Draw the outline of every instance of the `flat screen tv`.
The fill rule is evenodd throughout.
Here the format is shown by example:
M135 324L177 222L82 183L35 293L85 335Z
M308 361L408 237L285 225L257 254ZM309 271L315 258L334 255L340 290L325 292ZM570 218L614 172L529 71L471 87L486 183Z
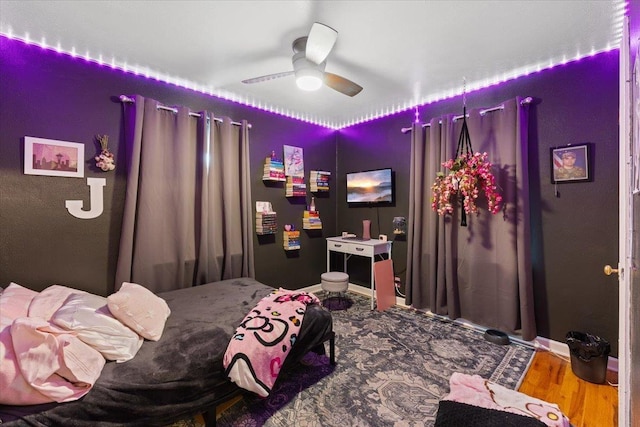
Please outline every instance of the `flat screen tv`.
M391 168L380 169L347 173L346 176L347 188L346 193L348 206L377 206L392 205L395 201L395 194L393 172Z

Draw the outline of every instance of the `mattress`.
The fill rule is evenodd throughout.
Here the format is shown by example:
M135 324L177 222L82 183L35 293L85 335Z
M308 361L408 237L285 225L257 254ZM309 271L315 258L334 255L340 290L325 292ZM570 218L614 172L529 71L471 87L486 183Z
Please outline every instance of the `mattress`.
M251 278L238 278L157 294L166 300L171 310L162 338L156 342L146 340L135 357L124 363L108 362L92 390L79 400L71 402L17 407L0 406L0 420L3 426L140 426L164 426L213 408L223 400L238 393L238 388L225 377L222 359L231 336L244 317L260 300L274 289ZM318 305L308 306L301 328L300 337L284 362L283 371L311 350L320 351L332 332L331 313Z

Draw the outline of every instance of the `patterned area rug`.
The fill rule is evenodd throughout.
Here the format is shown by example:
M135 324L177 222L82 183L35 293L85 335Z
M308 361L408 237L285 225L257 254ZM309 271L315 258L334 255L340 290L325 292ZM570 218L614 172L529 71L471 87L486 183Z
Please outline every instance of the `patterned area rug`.
M349 292L349 301L331 301L333 307L342 306L343 310L332 310L336 343L336 366L329 365L327 356L307 355L302 364L281 375L271 395L265 399L254 396L246 397L223 413L216 424L220 427L231 426L251 427L260 426L288 427L295 426L398 426L434 426L439 400L449 392L449 376L455 372L475 374L512 389L517 389L535 352L531 349L514 343L505 346L493 344L485 340L481 332L431 317L413 310L394 307L384 312L371 311L369 299ZM321 299L325 296L320 292L316 295Z

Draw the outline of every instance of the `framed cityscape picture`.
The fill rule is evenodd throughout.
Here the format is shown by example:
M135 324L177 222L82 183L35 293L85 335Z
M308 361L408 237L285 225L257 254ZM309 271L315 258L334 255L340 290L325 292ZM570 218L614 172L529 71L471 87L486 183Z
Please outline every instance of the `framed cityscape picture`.
M24 174L66 177L84 177L84 144L32 137L25 137Z
M592 177L590 163L590 148L589 144L577 144L558 147L554 147L550 149L551 166L551 182L554 184L558 183L579 182L590 181Z

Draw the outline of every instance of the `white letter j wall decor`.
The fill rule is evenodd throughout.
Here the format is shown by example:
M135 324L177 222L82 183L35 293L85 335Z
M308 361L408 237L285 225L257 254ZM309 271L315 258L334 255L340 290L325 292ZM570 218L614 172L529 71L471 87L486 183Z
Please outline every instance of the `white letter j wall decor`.
M65 200L65 206L71 215L81 219L94 219L101 215L103 211L103 187L106 186L106 178L87 178L87 184L90 189L90 210L83 210L83 200Z

